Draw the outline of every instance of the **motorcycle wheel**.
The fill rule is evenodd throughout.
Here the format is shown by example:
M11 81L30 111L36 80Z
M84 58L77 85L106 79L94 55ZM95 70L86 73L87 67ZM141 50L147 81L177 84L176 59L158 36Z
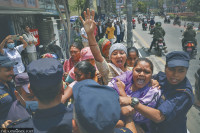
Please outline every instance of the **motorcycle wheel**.
M162 51L159 47L158 50L158 56L162 56Z

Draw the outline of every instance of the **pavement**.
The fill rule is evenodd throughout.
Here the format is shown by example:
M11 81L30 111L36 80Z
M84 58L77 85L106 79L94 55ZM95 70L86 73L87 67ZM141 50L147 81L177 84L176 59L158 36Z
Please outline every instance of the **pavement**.
M148 30L143 32L141 24L136 24L136 29L132 30L133 32L133 37L134 45L139 51L141 57L146 57L150 59L153 62L154 66L154 74L158 73L160 71L164 71L165 63L166 58L165 57L167 53L162 53L162 57L156 56L156 53L153 49L151 53L148 52L148 47L149 49L152 39L152 35L150 35ZM173 24L162 24L162 26L165 30L166 32L165 41L168 48L167 47L168 52L177 51L182 51L181 41L182 37L182 32L180 31L185 29L186 28L182 25L181 27L177 26L173 26ZM199 133L200 131L200 110L197 108L193 106L190 110L187 115L188 121L187 120L188 133ZM200 54L200 45L198 45L197 49L198 51L198 55L197 53L196 59L192 59L190 62L190 67L188 71L187 76L191 83L194 90L195 83L195 79L194 75L197 70L200 66L200 60L199 62ZM200 44L200 33L198 33L196 37L199 44ZM156 17L156 21L164 22L163 21L163 19ZM196 27L198 23L195 23ZM126 39L126 35L125 33L125 37Z

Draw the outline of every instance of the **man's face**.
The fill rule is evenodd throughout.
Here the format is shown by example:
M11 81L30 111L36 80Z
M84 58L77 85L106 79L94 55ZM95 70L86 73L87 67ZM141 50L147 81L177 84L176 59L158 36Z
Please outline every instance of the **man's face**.
M22 105L25 106L26 106L25 100L26 101L35 101L36 100L33 94L29 93L28 93L24 90L22 86L21 85L20 91L21 89L21 93L20 95L18 91L17 95L15 92L15 94L17 98L17 100L19 100ZM21 94L21 98L20 96ZM22 100L22 98L23 98L23 99Z
M30 27L28 26L26 26L25 29L26 32L29 32L30 31Z
M166 66L165 71L167 78L168 82L173 85L177 85L178 84L182 81L183 81L186 76L187 72L187 68L186 67L178 66L176 67L167 67Z
M14 67L1 67L0 70L0 81L5 82L11 81L14 75L13 68Z

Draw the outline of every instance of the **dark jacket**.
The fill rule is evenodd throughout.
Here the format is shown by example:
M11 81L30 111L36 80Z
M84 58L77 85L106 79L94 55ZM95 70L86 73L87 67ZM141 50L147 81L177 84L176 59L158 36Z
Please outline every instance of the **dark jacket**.
M165 32L163 28L159 26L157 26L152 30L153 34L153 38L156 39L160 38L164 38L165 34Z

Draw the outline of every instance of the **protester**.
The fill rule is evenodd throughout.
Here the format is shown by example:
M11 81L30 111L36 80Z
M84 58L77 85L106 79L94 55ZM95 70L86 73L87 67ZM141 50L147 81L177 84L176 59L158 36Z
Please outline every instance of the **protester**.
M151 83L151 80L153 72L153 65L151 61L149 59L145 58L139 58L134 64L133 68L133 72L129 71L126 72L121 75L114 78L108 85L116 90L120 96L125 96L138 98L141 104L154 108L155 108L156 105L160 97L161 91L156 87L154 88ZM136 112L133 117L134 122L138 125L142 127L145 132L146 133L150 133L151 131L151 121L138 112Z
M137 133L134 123L132 120L132 113L127 117L126 118L126 124L124 128L115 128L115 126L118 121L120 117L120 109L119 98L116 92L111 88L107 86L102 86L97 83L93 80L89 79L78 82L74 85L73 89L74 105L73 118L72 123L74 132L83 133L132 133Z
M85 61L83 60L90 62L93 66L97 66L95 64L94 56L93 56L91 51L89 47L86 47L82 49L80 55L80 61ZM69 84L73 82L74 80L75 82L75 78L74 67L69 71L69 74L66 79L65 82L69 83Z
M89 9L87 11L87 16L85 11L84 13L86 17L85 20L85 22L81 16L80 18L81 20L87 33L89 41L89 45L94 56L96 63L96 65L103 79L104 85L107 85L108 83L112 78L117 76L123 73L128 70L127 69L125 63L127 58L126 53L127 55L127 50L125 46L123 44L119 43L112 45L109 51L109 57L111 61L111 63L107 63L101 54L100 50L93 34L92 34L95 27L94 20L92 19L88 19L90 18ZM94 13L92 10L92 18L94 17Z
M104 57L107 62L110 62L109 57L109 51L111 46L111 42L107 39L105 38L103 38L99 40L98 43L102 56Z
M77 63L74 68L75 80L75 82L74 82L67 87L64 92L64 95L62 97L62 103L66 103L68 99L69 100L71 98L72 94L72 90L73 86L78 82L76 81L81 81L87 79L91 79L95 80L96 73L96 69L92 64L87 61L81 61Z
M23 38L22 36L19 36L19 40L22 41L23 44L20 45L15 47L15 44L13 39L11 38L14 36L10 35L8 36L4 39L0 45L0 50L1 54L2 54L10 58L10 60L12 60L18 63L15 66L14 64L14 68L13 70L15 75L20 74L18 73L23 73L25 70L25 68L21 58L21 52L27 47L27 43Z
M81 31L82 43L84 47L88 47L88 38L84 28L83 26L81 29Z
M1 125L4 121L12 104L16 99L14 92L15 88L13 83L11 83L11 81L14 75L13 68L16 63L17 62L15 62L11 60L6 56L0 56L0 123Z
M128 52L127 57L127 66L132 68L135 62L139 57L139 53L137 49L135 47L131 47L127 49L127 54Z
M23 34L23 37L28 44L28 46L26 48L27 56L29 64L33 61L36 60L37 60L36 46L34 46L38 44L36 43L38 43L36 38L32 34L30 31L30 27L26 25L25 24L23 28L25 32L25 34Z
M132 102L132 107L146 117L153 121L155 123L152 123L153 133L187 133L187 125L186 127L187 118L186 116L194 101L194 97L191 84L190 83L186 76L189 65L190 58L188 54L184 52L180 51L175 51L170 53L166 56L166 60L165 73L161 72L154 76L154 78L158 80L161 86L161 97L157 106L156 109L143 105L143 104L139 102L141 101L133 102L136 101L128 97L122 97L121 96L120 101L122 105L128 105Z
M108 38L112 45L114 42L114 35L115 27L113 27L111 21L110 23L109 21L108 26L106 29L106 33L108 36Z
M83 47L83 45L77 42L74 42L71 46L70 44L69 50L70 48L70 53L71 57L65 61L63 66L64 72L64 79L66 78L69 73L69 72L75 65L80 59L80 53Z
M29 86L29 78L27 73L20 73L15 77L15 81L16 91L14 92L17 99L18 100L14 101L8 113L6 120L17 121L15 120L23 119L27 118L31 116L33 112L35 112L38 107L38 103L39 102L35 101L34 95L30 93L28 86Z
M28 66L27 71L29 76L30 84L30 91L34 94L38 101L38 109L33 116L25 120L18 121L13 127L14 128L33 128L35 133L42 133L40 132L47 133L54 133L58 132L63 133L65 132L70 133L72 132L72 109L70 108L66 108L64 104L61 104L61 98L63 94L64 90L62 84L63 69L62 64L58 61L54 59L50 58L43 58L36 61L34 61Z

